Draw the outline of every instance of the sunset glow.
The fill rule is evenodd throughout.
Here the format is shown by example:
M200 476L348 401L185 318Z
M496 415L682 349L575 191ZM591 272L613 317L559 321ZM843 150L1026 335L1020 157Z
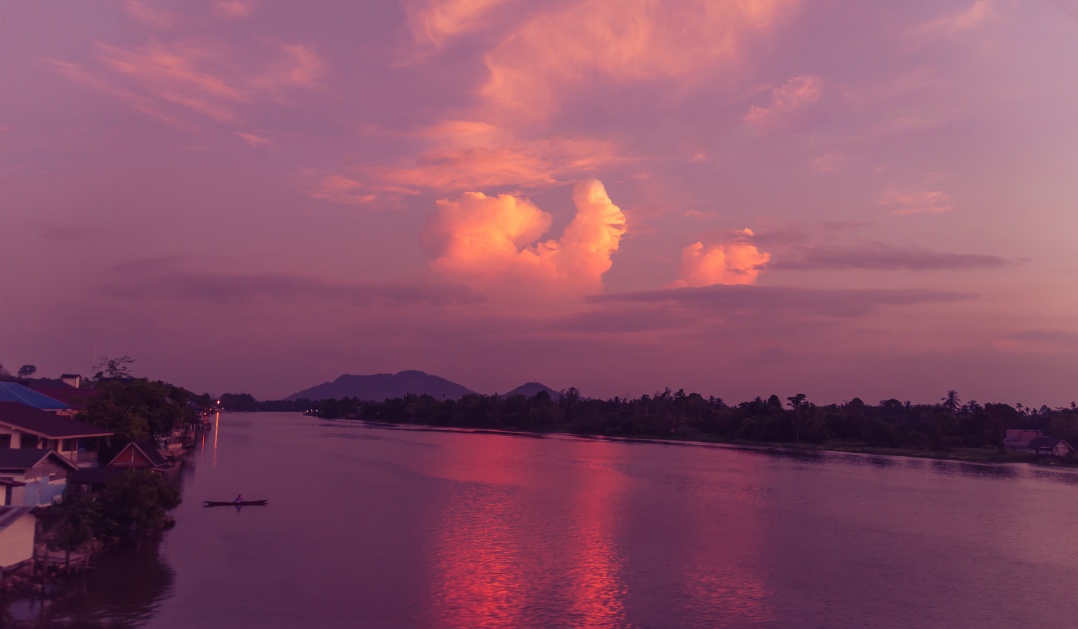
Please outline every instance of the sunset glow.
M6 367L35 363L42 374L87 373L95 356L131 355L137 374L213 393L248 391L261 399L274 399L338 376L420 369L488 394L532 381L593 396L638 395L673 387L736 401L803 392L815 403L894 398L934 402L950 388L976 400L1065 406L1078 395L1078 176L1077 1L915 0L884 7L851 1L714 0L391 0L349 3L294 3L281 0L137 0L99 4L41 0L0 6L0 305L0 359Z

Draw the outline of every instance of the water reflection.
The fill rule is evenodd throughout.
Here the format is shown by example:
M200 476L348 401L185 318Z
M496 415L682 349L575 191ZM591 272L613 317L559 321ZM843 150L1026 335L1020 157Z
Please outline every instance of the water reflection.
M627 588L623 581L624 559L619 543L623 491L629 479L609 465L598 462L579 476L575 485L578 489L571 493L571 541L575 547L568 552L576 556L571 562L569 573L571 582L569 616L573 625L583 627L618 627L625 626ZM586 448L591 444L580 444Z
M93 570L74 578L61 598L54 601L23 601L9 609L10 617L6 619L12 627L105 626L123 629L141 626L153 617L161 601L171 594L174 578L173 570L162 560L157 543L145 542L139 547L129 547L102 555L95 564ZM101 588L100 583L109 583L108 589Z

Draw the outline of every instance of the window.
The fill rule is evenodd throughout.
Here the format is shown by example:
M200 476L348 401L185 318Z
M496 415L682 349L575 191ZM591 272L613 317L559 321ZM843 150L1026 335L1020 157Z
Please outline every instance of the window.
M0 448L11 448L12 434L0 434Z

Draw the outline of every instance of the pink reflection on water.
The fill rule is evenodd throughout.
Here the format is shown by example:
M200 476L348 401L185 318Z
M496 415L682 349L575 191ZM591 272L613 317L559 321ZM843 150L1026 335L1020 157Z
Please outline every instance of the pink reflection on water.
M581 455L591 458L575 486L580 487L571 498L571 516L575 531L572 540L576 547L575 564L569 571L572 581L572 601L569 612L575 627L626 627L625 600L628 591L622 579L623 558L618 546L617 531L621 495L625 487L626 477L603 460L596 462L595 457L605 451L604 444L580 443L574 445Z
M431 614L438 627L515 627L548 626L552 621L574 627L626 627L626 588L622 579L623 559L618 544L619 498L627 479L610 465L589 460L578 466L553 470L543 457L548 447L544 442L511 438L484 440L483 446L463 456L431 457L429 472L453 481L453 491L446 496L433 532ZM595 444L574 444L584 459L595 455ZM563 553L544 552L552 544L563 547Z

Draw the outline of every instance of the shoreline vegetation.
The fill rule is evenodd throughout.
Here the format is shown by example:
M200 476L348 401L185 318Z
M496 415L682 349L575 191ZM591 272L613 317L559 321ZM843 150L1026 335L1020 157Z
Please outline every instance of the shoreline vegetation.
M296 411L327 419L359 419L378 423L545 434L563 433L572 435L666 442L690 441L758 448L776 448L806 452L833 452L912 457L996 464L1017 463L1078 467L1078 456L1073 452L1063 458L1008 448L1005 439L1007 429L1035 430L1073 445L1078 443L1078 406L1073 401L1069 408L1029 407L1019 404L962 402L956 391L950 391L936 404L914 404L890 398L872 406L857 398L842 404L815 405L800 394L786 398L785 404L776 394L729 406L720 398L669 390L636 398L595 399L582 397L576 389L568 389L555 398L544 391L530 397L469 394L458 399L437 400L428 395L410 395L378 402L352 399L258 401L247 394L227 394L220 397L223 411Z

